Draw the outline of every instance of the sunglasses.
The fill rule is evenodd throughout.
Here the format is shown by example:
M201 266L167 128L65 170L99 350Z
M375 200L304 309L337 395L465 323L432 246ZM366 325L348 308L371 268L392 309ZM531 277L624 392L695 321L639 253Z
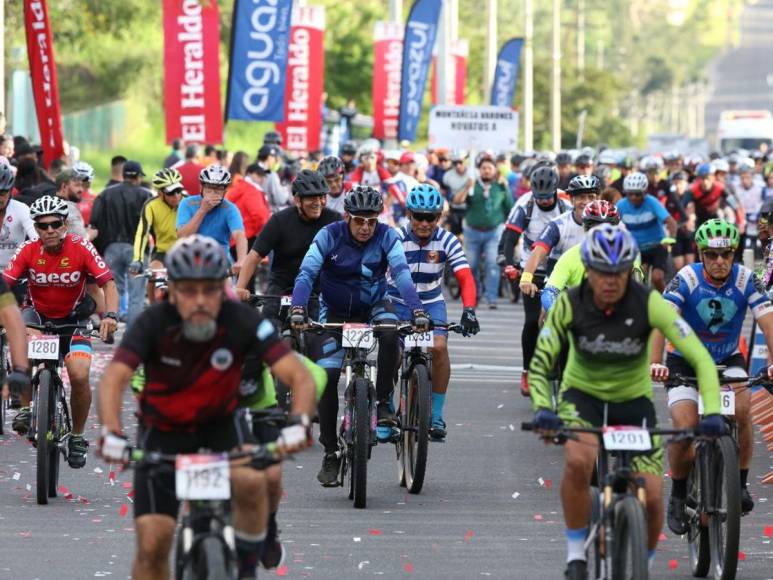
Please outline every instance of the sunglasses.
M455 160L457 161L453 161L453 165L460 165L464 163L462 160Z
M378 217L372 217L368 218L360 216L351 216L351 219L355 226L358 227L366 226L370 228L375 226L378 221Z
M431 223L435 221L439 218L439 214L427 213L412 213L411 218L419 222L424 222Z
M64 226L64 220L57 220L50 222L35 222L35 228L42 231L51 230L56 230Z
M450 160L447 158L442 157L437 160L441 163L449 162L448 161Z
M735 253L734 250L725 250L720 252L715 250L703 250L703 256L708 259L713 261L721 257L725 260L729 260L733 259Z
M174 189L176 190L168 191L163 191L163 194L167 196L173 196L182 195L182 190L178 189Z

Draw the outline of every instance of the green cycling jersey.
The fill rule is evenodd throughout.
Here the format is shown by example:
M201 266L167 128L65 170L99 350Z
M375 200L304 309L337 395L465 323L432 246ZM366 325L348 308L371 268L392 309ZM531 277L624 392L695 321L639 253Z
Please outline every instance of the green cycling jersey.
M252 410L263 410L277 405L275 382L268 366L263 365L261 381L262 386L247 394L243 394L240 401L240 406L244 408L248 408ZM327 385L327 375L324 369L306 357L299 354L314 380L316 387L316 397L318 403Z
M578 244L565 251L556 263L549 277L546 281L545 285L554 287L559 291L579 285L585 277L585 266L582 261L581 254L581 244ZM641 257L637 256L634 265L634 274L641 273Z

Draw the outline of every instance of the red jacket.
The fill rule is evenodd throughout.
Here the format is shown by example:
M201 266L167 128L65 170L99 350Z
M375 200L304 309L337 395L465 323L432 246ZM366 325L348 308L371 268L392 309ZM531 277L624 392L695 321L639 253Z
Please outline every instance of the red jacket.
M188 161L181 164L175 167L180 173L182 178L182 185L189 196L199 195L201 191L199 179L199 175L204 168L205 167L197 163Z
M253 182L246 178L241 180L230 188L226 195L226 199L230 201L236 205L241 213L245 229L245 236L250 239L256 236L260 232L271 215L270 208L266 200L264 192Z

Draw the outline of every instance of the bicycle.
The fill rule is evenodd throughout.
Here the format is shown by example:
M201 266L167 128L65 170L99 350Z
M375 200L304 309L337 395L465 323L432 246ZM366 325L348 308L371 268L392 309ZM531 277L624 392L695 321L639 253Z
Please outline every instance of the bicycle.
M43 505L47 504L49 498L56 497L59 477L59 459L60 453L67 460L67 444L72 431L72 425L64 385L60 377L64 359L60 351L60 338L73 336L76 331L85 331L88 336L94 332L91 323L61 324L47 322L43 324L26 323L27 328L39 330L46 334L29 337L28 352L31 368L35 369L32 380L32 397L30 406L31 424L27 437L36 448L36 499L38 504Z
M432 329L422 333L413 333L412 326L400 327L400 333L404 338L404 345L400 376L400 394L398 414L399 437L396 438L396 450L400 485L413 494L420 493L425 478L431 422L431 402L432 384L431 371L432 355L427 349L434 345L434 337ZM462 326L457 324L441 325L449 332L462 333ZM440 325L433 325L436 329Z
M231 497L230 470L239 465L232 465L233 461L249 459L249 464L241 464L262 470L280 461L275 442L244 451L234 451L227 453L210 453L205 449L196 454L165 454L157 452L147 452L141 449L130 449L127 454L133 468L141 466L153 469L175 469L175 494L182 502L175 543L174 570L176 580L215 579L238 579L238 572L235 533L231 519L230 501Z
M620 580L644 580L648 578L646 506L646 489L642 478L635 478L631 464L635 454L648 451L652 448L652 435L672 435L670 442L696 437L694 430L682 430L649 428L644 425L636 426L606 425L600 428L563 426L550 436L541 436L557 444L564 444L568 439L577 440L577 433L591 433L599 436L599 451L596 469L596 477L591 484L592 513L589 534L585 541L589 578ZM521 430L535 431L533 423L522 423ZM616 459L612 468L610 457ZM597 488L598 482L602 483L601 489Z
M8 398L3 397L2 389L6 383L9 367L7 353L7 341L5 328L0 328L0 435L4 435L4 426L7 410L13 407L18 400L10 393L8 393Z
M739 475L738 432L735 418L735 393L731 384L748 384L748 388L769 383L766 370L753 378L725 373L726 368L718 367L722 389L720 398L722 415L728 426L728 434L716 439L701 439L696 441L695 459L687 479L687 495L685 512L688 516L688 527L687 537L691 571L694 577L706 577L711 570L716 580L733 580L736 574L740 536L741 500L741 487ZM697 379L676 374L668 379L680 384L697 385ZM699 407L699 415L703 412L701 399Z

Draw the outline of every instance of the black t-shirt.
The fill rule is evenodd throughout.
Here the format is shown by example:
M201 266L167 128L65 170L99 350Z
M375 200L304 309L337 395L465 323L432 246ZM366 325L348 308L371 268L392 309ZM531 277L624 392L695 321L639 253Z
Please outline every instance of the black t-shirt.
M166 302L158 303L146 309L128 329L112 360L126 364L134 370L140 363L145 365L146 383L140 398L141 422L145 425L151 425L163 430L195 430L199 426L226 418L234 412L237 406L243 365L248 355L271 365L290 351L280 338L275 326L250 307L229 300L224 303L217 320L217 332L212 340L200 343L187 340L182 334L182 321L175 307Z
M324 207L320 218L313 222L309 222L302 219L296 207L291 207L278 212L271 217L258 236L252 248L261 256L266 256L273 250L274 254L270 273L269 284L279 292L291 293L303 259L317 233L325 226L340 220L342 215Z

